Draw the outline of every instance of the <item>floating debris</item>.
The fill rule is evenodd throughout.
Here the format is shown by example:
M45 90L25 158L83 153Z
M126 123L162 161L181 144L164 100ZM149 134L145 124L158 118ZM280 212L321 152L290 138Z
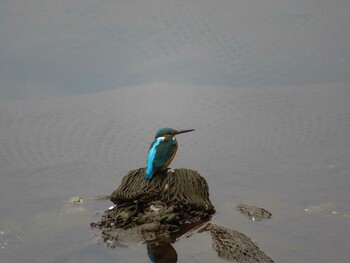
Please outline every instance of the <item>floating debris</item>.
M74 204L78 204L76 205L83 204L83 197L79 196L74 196L69 199L69 203Z
M334 207L335 209L335 205L333 203L327 202L329 203L321 203L317 205L313 205L308 207L303 210L306 212L312 214L336 214L339 212L334 213L332 212L335 212Z
M350 215L348 214L344 214L344 212L335 210L336 206L334 203L329 202L325 202L317 205L313 205L308 207L304 209L304 211L310 214L322 216L342 216L346 218L350 217Z

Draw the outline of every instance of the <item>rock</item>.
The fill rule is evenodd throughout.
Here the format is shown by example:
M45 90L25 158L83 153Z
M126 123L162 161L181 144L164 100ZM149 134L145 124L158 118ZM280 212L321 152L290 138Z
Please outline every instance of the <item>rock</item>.
M242 204L238 204L236 207L239 212L240 210L240 212L251 220L256 221L260 221L263 219L267 219L271 218L272 214L273 213L271 213L265 209L250 205Z
M179 230L184 225L205 221L210 219L215 210L209 199L209 190L205 179L195 171L187 169L177 169L163 173L159 173L154 176L152 180L145 180L145 168L140 168L129 172L123 179L119 187L111 194L111 200L116 206L104 212L100 221L91 223L91 227L98 227L104 230L103 233L108 233L108 230L122 229L126 229L135 228L135 231L143 236L148 243L151 240L157 240L157 238L153 238L153 232L162 239L170 239L170 234Z

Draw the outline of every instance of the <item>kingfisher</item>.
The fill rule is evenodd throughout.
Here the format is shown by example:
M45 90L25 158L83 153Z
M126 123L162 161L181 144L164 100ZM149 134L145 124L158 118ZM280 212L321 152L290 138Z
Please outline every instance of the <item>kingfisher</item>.
M161 128L156 132L155 139L152 143L149 149L147 161L146 166L147 164L145 178L151 180L154 174L158 171L162 171L167 170L167 168L170 164L174 157L177 151L178 145L175 135L176 135L193 131L195 129L177 130L170 128Z

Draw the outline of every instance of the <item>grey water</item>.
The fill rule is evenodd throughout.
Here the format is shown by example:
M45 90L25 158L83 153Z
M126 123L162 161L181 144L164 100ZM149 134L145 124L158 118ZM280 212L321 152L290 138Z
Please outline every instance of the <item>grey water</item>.
M89 223L97 220L112 203L94 200L94 196L111 194L128 171L145 165L148 148L157 129L166 126L178 129L196 128L195 132L178 137L179 149L171 167L184 167L197 170L208 182L211 200L217 210L212 222L241 232L251 238L267 254L277 262L347 262L349 258L350 232L350 103L350 20L348 13L350 6L347 1L217 1L213 2L187 1L105 1L57 1L52 3L34 0L23 1L2 1L0 12L0 110L0 262L149 262L146 245L130 242L114 249L108 248L99 238L99 232L90 228ZM179 262L224 262L211 247L211 238L205 233L196 233L173 244ZM258 222L249 220L236 211L235 206L240 203L261 206L272 213L272 218ZM72 196L83 196L84 204L72 205L69 201Z

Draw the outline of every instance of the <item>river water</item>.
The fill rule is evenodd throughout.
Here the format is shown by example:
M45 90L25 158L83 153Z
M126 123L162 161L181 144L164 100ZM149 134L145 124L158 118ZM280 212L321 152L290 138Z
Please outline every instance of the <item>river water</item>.
M109 195L119 184L128 171L145 165L148 148L158 128L197 129L193 132L178 136L179 148L171 168L183 167L196 170L208 181L211 200L217 210L212 223L239 231L252 239L263 251L277 262L347 262L349 258L350 232L350 161L349 17L347 11L350 5L345 1L234 1L200 2L192 1L152 1L145 7L143 2L58 1L52 4L35 0L6 2L0 12L0 33L8 37L0 39L1 89L0 94L0 262L149 262L146 245L125 241L121 247L110 249L99 239L99 231L90 228L89 223L97 220L112 203L107 200L94 200L95 195ZM206 233L196 233L173 244L179 262L225 262L212 248L210 236ZM250 221L234 209L239 202L262 207L273 213L271 220ZM72 196L83 196L83 204L73 205L69 201Z

